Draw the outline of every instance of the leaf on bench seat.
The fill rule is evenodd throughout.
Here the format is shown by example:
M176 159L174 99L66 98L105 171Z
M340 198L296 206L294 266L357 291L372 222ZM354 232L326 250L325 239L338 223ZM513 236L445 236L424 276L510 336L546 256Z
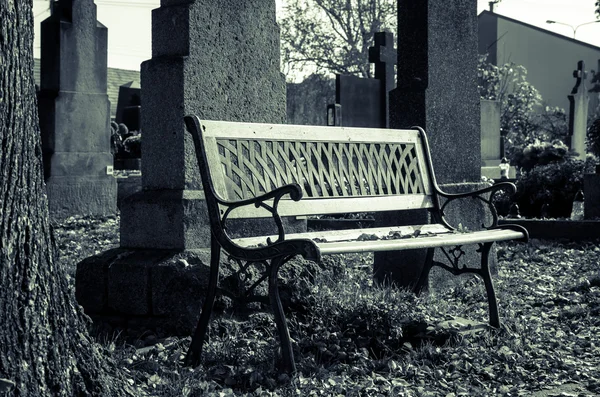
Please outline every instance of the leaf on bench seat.
M373 241L381 239L376 234L372 234L362 233L357 239L357 241Z
M312 240L318 243L326 243L327 241L327 239L323 238L313 238Z

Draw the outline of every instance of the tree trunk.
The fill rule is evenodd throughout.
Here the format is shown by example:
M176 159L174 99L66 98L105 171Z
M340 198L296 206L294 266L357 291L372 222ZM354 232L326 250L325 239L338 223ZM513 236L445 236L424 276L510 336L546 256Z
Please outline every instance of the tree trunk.
M65 268L55 259L55 249L49 223L47 200L43 181L40 132L38 120L33 73L33 27L32 0L0 0L0 327L0 377L14 382L13 396L119 396L127 393L112 361L102 356L102 348L93 342L87 334L86 319L76 302Z

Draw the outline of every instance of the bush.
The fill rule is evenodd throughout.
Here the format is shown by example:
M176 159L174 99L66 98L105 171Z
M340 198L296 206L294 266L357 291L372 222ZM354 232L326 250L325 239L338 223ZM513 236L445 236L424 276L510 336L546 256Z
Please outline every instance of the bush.
M567 158L563 161L535 166L531 170L523 172L517 182L517 192L513 199L519 206L522 216L539 218L543 215L554 218L569 217L572 209L572 203L576 193L583 187L583 178L584 162L573 158ZM545 214L541 214L543 205Z
M553 163L562 162L569 158L573 157L573 153L564 143L559 140L555 140L551 142L543 142L536 140L532 143L527 145L523 148L516 148L511 154L511 164L518 168L519 170L527 172L532 170L534 167L546 165Z
M600 118L594 121L590 126L587 131L587 148L588 152L593 154L598 157L600 157Z

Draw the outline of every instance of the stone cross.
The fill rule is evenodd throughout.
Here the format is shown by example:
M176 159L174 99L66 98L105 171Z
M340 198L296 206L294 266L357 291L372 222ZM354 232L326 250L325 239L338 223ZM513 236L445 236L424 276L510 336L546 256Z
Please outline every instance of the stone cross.
M589 94L586 85L587 72L585 70L585 65L584 61L578 61L577 69L573 72L573 76L576 80L576 83L568 97L570 105L569 122L569 134L568 141L569 147L578 153L578 158L585 159L586 149L585 145L589 99Z
M389 114L388 110L389 104L389 92L395 88L395 73L394 66L397 62L397 53L394 47L394 38L393 33L387 32L376 32L374 38L374 46L369 48L369 62L375 64L375 78L381 81L383 90L382 95L381 107L382 113L382 118L385 117L386 123L385 127L389 129Z

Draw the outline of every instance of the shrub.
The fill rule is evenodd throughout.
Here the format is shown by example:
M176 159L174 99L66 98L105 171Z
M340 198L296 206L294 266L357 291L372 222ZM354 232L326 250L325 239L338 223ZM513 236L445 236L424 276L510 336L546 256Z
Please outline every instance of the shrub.
M559 140L555 140L551 142L543 142L536 139L533 143L529 144L523 148L515 148L511 154L511 164L518 168L519 170L527 172L532 170L535 166L541 166L563 161L573 156L573 153L564 143Z
M517 192L513 199L519 206L522 215L529 217L542 217L542 207L545 206L545 215L549 217L569 217L572 209L572 203L576 193L583 187L583 178L584 162L573 158L566 158L562 161L536 166L530 170L523 172L517 182Z
M593 154L598 157L600 157L600 118L594 121L590 126L587 131L587 135L586 139L587 147L588 152Z

